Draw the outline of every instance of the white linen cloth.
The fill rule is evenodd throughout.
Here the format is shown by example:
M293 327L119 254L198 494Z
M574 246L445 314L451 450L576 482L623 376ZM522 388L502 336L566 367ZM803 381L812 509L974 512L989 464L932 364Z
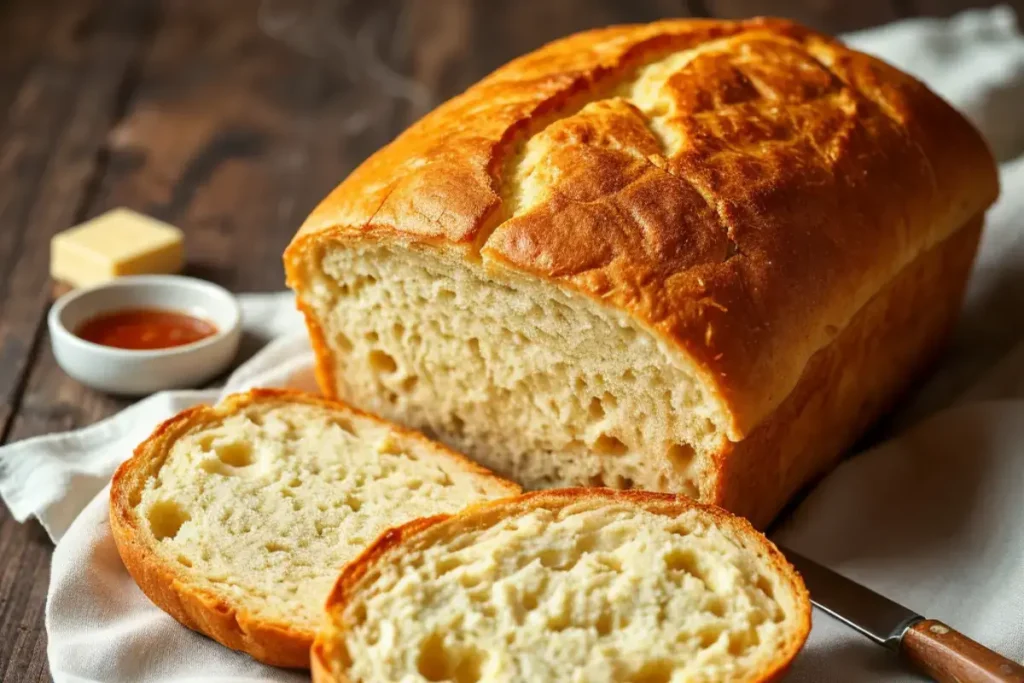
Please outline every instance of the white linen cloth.
M1002 161L1003 198L991 213L963 317L948 358L893 423L902 427L931 415L886 443L846 461L808 496L776 533L775 538L926 615L940 619L1020 662L1024 657L1024 508L1020 501L1024 469L1024 343L1024 287L1024 158L1014 161L1024 146L1024 43L1009 9L968 12L949 21L912 20L847 37L857 47L877 54L918 75L970 115L992 141ZM241 296L247 331L275 340L232 375L224 390L166 392L149 397L109 419L79 431L27 440L0 449L0 494L18 520L36 516L56 542L46 613L49 664L56 683L117 682L302 681L307 675L266 667L185 629L148 602L123 569L108 528L106 486L114 469L158 422L184 408L249 386L289 386L312 389L311 353L288 295ZM811 637L787 680L802 682L914 681L894 657L816 609Z

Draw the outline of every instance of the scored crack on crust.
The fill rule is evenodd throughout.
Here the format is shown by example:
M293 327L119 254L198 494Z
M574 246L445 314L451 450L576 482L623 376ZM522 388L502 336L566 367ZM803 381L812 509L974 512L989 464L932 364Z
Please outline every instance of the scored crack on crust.
M185 410L162 423L135 451L133 457L122 464L113 477L110 495L110 519L113 537L125 567L143 592L153 603L185 626L208 636L229 648L246 652L261 662L276 666L308 668L313 631L282 619L268 618L247 607L244 599L233 598L198 584L190 575L190 570L169 562L156 551L153 533L144 529L132 497L141 491L147 478L159 470L173 443L182 436L257 404L280 404L313 406L387 428L401 442L423 447L504 495L514 495L522 491L517 485L499 477L460 454L430 440L417 432L394 425L338 401L324 399L297 391L276 389L253 389L246 393L230 395L215 407L201 405Z
M493 526L498 522L541 508L554 511L585 506L592 509L611 503L623 503L661 516L674 517L688 511L699 511L712 526L728 530L743 548L756 554L785 587L793 601L795 611L789 631L775 654L752 677L742 679L748 683L767 683L780 680L806 640L811 627L811 599L799 574L773 543L759 532L744 518L735 516L716 506L702 504L680 495L635 490L621 491L599 488L577 488L529 492L516 497L473 504L454 514L444 514L415 520L385 531L342 571L326 602L324 622L316 637L310 652L313 683L366 683L349 675L352 657L340 643L347 630L358 625L346 621L345 610L359 599L361 590L368 589L372 584L363 585L369 574L379 567L393 562L400 556L430 546L434 540L447 540L465 532Z

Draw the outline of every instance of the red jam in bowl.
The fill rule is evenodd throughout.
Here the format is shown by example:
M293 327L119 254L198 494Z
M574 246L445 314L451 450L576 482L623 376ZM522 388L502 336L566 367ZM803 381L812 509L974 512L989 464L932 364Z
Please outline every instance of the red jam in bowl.
M87 320L74 332L78 337L93 343L116 348L134 350L144 350L163 349L186 345L217 334L217 327L209 321L180 312L157 309L128 309L97 315Z

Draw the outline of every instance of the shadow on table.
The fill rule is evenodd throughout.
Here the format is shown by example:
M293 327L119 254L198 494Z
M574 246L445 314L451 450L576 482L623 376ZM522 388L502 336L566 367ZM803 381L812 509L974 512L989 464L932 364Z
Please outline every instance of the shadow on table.
M851 636L856 639L806 647L798 656L790 670L784 678L785 683L863 683L871 680L898 681L923 681L927 680L912 673L903 665L895 654L859 636ZM824 615L816 613L816 618Z

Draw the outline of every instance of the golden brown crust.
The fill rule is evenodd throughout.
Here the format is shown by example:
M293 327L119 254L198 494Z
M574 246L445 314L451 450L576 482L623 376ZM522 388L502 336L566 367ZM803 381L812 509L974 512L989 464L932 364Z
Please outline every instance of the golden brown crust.
M345 679L335 679L331 673L329 666L325 660L322 646L317 640L310 649L310 664L311 676L313 683L333 683L337 680L340 683Z
M937 246L922 254L871 300L831 342L811 358L797 386L775 412L740 443L726 443L716 457L718 489L711 496L712 502L751 520L757 528L766 528L786 502L803 486L824 474L869 426L890 407L937 355L956 319L983 223L980 214Z
M728 437L735 441L752 432L791 393L811 356L831 341L865 303L911 261L989 205L998 193L995 165L981 137L959 114L912 78L824 36L783 20L760 19L737 22L682 20L591 31L558 41L508 64L423 119L357 169L312 214L285 253L289 282L301 295L306 286L303 261L329 244L359 239L402 242L461 255L488 268L509 268L532 274L625 311L685 353L714 391L729 416ZM642 75L638 68L684 51L692 52L658 91L659 105L627 90ZM313 317L308 316L325 392L333 392L331 354ZM537 153L528 169L519 150L528 142ZM519 194L512 183L525 182L538 192Z
M386 423L378 418L337 401L331 401L293 390L269 389L254 389L245 393L228 396L217 406L197 406L186 410L162 423L135 451L133 456L119 467L113 478L110 496L110 521L115 542L125 566L144 594L156 605L187 627L204 634L230 648L246 652L261 662L275 666L308 668L313 631L287 623L272 621L251 612L238 602L197 585L185 568L166 562L154 548L151 536L140 527L132 497L140 491L149 475L158 470L174 441L187 432L213 422L255 403L300 403L318 406L386 424L403 438L422 442L476 475L491 479L513 496L521 491L518 486L497 476L461 455L428 439L417 432Z
M359 590L361 581L376 564L389 562L391 555L402 552L404 545L414 541L428 532L436 536L459 533L464 528L487 525L494 516L502 518L539 508L557 509L587 501L600 504L606 501L624 502L659 515L674 516L695 508L709 517L715 525L731 529L734 536L758 551L775 573L788 584L799 608L798 622L791 637L752 683L766 683L779 680L805 642L811 626L811 608L810 597L800 576L771 541L755 530L748 520L734 515L716 506L703 504L681 495L634 490L619 491L603 488L573 488L530 492L519 496L474 504L453 515L439 515L415 520L384 532L367 548L344 568L326 602L325 609L328 615L340 615ZM310 653L314 661L314 680L318 683L351 683L344 671L333 670L331 662L337 660L334 639L320 630Z

